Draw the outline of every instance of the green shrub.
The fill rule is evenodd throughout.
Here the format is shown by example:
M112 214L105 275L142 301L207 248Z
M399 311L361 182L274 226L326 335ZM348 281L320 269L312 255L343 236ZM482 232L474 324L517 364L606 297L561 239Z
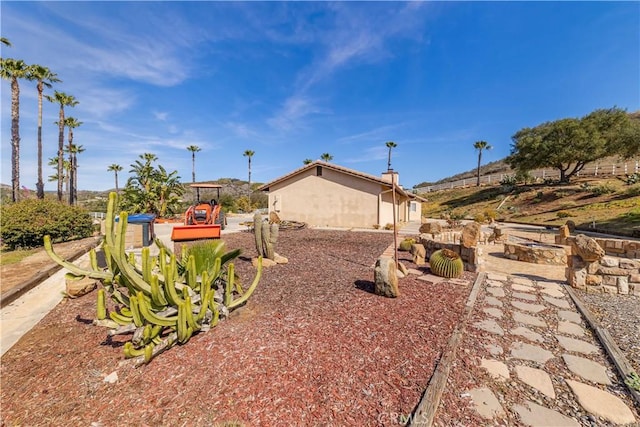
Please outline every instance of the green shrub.
M595 186L589 189L590 192L595 195L603 195L608 194L615 193L615 189L610 186L610 185L606 184L602 184L602 185Z
M571 217L572 215L571 213L565 210L561 210L557 212L556 215L559 218L564 218Z
M518 181L517 180L515 176L507 175L501 179L500 184L503 186L507 186L511 187L516 185Z
M636 173L628 175L626 175L625 182L628 185L633 185L639 183L640 183L640 173L636 172Z
M485 223L486 219L484 215L480 213L476 213L473 218L474 222L481 224Z
M624 195L628 197L631 197L640 196L640 185L635 185L631 187L624 191Z
M398 250L403 251L410 251L412 246L412 245L416 243L415 239L411 238L405 238L404 240L400 242L398 249Z
M88 212L83 208L67 205L51 200L28 199L15 203L3 204L1 208L0 223L0 234L3 244L12 250L18 248L28 248L42 246L44 236L48 234L54 242L67 241L91 236L93 232L92 220Z
M486 221L490 223L494 221L497 217L498 215L497 211L492 208L486 208L483 212Z

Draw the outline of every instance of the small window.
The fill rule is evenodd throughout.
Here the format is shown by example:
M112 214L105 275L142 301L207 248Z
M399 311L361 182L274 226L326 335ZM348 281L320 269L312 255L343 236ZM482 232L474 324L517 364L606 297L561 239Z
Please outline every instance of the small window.
M411 202L410 205L410 211L412 212L416 212L417 210L417 203L413 202Z
M320 166L316 166L316 175L318 176L322 176L322 167Z

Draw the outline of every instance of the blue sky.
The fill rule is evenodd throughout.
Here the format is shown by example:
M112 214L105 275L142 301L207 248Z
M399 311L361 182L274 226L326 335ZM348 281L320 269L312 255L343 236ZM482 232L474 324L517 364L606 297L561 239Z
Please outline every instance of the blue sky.
M475 168L477 157L473 142L487 140L494 148L483 155L483 164L509 155L511 136L521 128L565 117L579 117L599 108L620 107L632 112L640 109L640 2L56 2L1 2L1 32L14 46L1 48L2 55L49 67L62 81L53 88L75 96L80 103L66 112L84 124L75 130L74 142L87 149L79 157L79 189L104 190L115 187L113 173L106 170L111 163L121 164L120 182L124 184L131 164L144 152L154 153L168 171L177 170L183 181L191 181L191 156L185 147L196 144L203 150L196 154L196 180L212 180L223 177L247 179L246 149L255 151L252 162L252 182L269 182L328 151L336 164L376 175L387 169L387 141L396 141L391 162L405 188ZM35 189L37 96L34 82L21 81L21 185ZM2 81L1 182L10 185L10 85ZM58 108L45 101L43 134L45 158L56 156ZM55 190L55 183L46 182L45 190ZM53 171L45 165L46 176Z

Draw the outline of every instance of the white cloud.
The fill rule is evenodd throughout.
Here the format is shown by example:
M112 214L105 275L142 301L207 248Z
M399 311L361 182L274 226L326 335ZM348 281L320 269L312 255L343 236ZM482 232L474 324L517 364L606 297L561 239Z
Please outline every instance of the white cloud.
M305 96L299 95L294 95L286 99L279 111L266 122L271 126L271 127L280 131L287 132L303 126L302 119L311 114L321 113L326 112L314 102L311 98Z
M156 119L157 120L162 121L166 121L168 114L167 112L162 112L154 111L153 114Z

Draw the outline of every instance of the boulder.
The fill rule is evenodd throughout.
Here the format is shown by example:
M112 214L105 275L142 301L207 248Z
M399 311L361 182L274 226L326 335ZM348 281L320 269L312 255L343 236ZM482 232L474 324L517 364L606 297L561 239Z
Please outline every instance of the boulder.
M374 284L375 282L374 290L375 294L391 298L399 297L397 270L396 263L392 258L386 257L379 257L376 262L374 272Z
M426 250L423 244L419 243L416 244L413 244L411 248L411 253L413 256L413 260L412 258L413 263L419 266L425 264L426 260L425 261L426 255Z
M568 225L564 225L559 227L559 235L561 239L567 239L570 235L570 229Z
M72 298L76 298L84 295L94 290L97 286L97 280L89 277L75 278L70 278L65 278L66 285L66 289L65 293L67 297Z
M572 220L567 220L565 224L565 225L568 229L570 233L573 233L575 231L576 227L576 225L574 221Z
M462 246L468 248L475 247L480 239L481 235L481 225L475 222L470 222L463 227L461 238L461 242Z
M572 242L572 254L580 256L584 261L589 262L593 262L598 261L604 257L605 253L604 249L598 245L595 239L586 236L582 234L578 234Z
M427 222L429 223L425 223L420 226L419 231L421 234L426 233L434 234L438 234L442 232L442 226L437 222Z

